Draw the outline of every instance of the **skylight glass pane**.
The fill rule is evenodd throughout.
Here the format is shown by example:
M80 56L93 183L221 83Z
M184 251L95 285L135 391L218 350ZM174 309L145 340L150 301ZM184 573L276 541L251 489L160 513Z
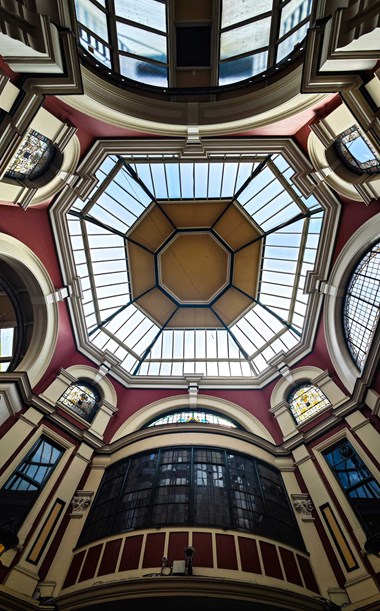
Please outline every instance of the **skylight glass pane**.
M130 79L139 81L150 85L164 87L168 85L168 75L167 68L161 65L122 55L120 55L120 73L124 76Z
M120 51L137 55L153 60L164 63L167 61L166 42L166 37L162 35L158 34L120 22L117 22L117 30L118 46Z
M92 3L90 0L75 0L75 4L77 16L77 20L108 43L108 32L106 14Z
M110 48L99 38L95 36L91 33L86 31L82 27L78 26L79 40L81 45L98 61L110 69L112 66L111 59L111 55Z
M269 11L272 9L272 0L256 0L254 3L250 0L222 0L222 28L224 28L239 22L252 18Z
M306 23L291 34L280 43L279 43L277 51L277 62L280 62L291 53L293 52L295 46L299 43L303 41L306 36L309 25L310 24Z
M115 12L117 16L128 19L128 20L165 32L166 30L166 8L164 3L154 0L132 0L115 0Z
M269 39L271 18L267 17L256 22L244 25L222 33L220 38L221 46L220 55L221 59L225 59L253 51L260 48L265 47L269 44Z
M363 137L359 137L346 144L346 146L350 151L350 152L356 159L359 163L363 163L369 160L375 159L373 153L365 141Z
M220 63L219 70L219 85L226 85L247 79L263 72L267 69L268 53L266 50L249 56Z
M281 12L280 33L280 38L292 29L309 16L312 4L312 0L292 0L287 4L285 5Z
M0 331L0 357L11 357L13 353L13 346L14 328L2 328Z

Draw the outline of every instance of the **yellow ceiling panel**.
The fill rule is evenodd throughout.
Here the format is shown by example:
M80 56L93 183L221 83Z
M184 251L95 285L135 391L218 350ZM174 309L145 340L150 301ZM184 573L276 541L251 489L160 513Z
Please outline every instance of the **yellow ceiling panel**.
M235 205L231 205L225 212L215 225L215 229L220 236L227 242L234 251L255 239L260 235L256 229L244 215Z
M257 297L257 290L259 271L261 250L262 246L262 242L261 240L248 246L235 254L234 259L233 281L233 285L237 287L246 293L253 297Z
M177 228L210 228L229 204L225 201L208 202L210 201L199 201L195 202L167 203L161 205L163 209Z
M252 301L234 288L229 288L216 302L213 306L213 308L218 314L226 325L231 325L236 319L242 315L249 306L252 306Z
M131 239L152 251L155 252L158 248L173 232L174 228L163 212L162 212L158 206L154 205L147 214L142 217L141 221L137 223L127 235Z
M156 288L151 291L139 299L136 304L151 318L161 326L165 325L168 319L177 307L160 289Z
M167 326L167 328L223 328L222 324L214 314L210 308L185 308L180 308L174 315Z
M148 252L134 243L128 242L128 257L130 270L132 290L132 295L135 298L142 294L147 290L155 286L155 274L154 255Z

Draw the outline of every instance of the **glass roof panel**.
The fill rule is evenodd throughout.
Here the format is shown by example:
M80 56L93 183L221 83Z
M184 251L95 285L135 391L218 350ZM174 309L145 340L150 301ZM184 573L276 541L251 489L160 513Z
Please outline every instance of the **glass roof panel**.
M269 43L270 28L271 22L270 16L255 22L243 25L221 33L220 42L220 59L225 59L240 55L267 46Z
M118 47L120 51L148 58L161 62L166 62L167 57L166 52L166 37L162 35L138 28L122 22L117 22L117 31Z
M254 3L250 0L223 0L222 7L222 28L238 23L244 20L253 18L269 11L272 9L272 0L256 0Z
M302 334L309 298L303 291L306 273L314 268L323 220L323 210L314 196L304 197L286 176L294 173L282 157L251 156L250 160L237 158L178 161L175 157L147 156L128 164L128 158L109 156L98 171L98 189L79 203L75 200L67 217L77 275L81 278L83 294L83 314L90 340L99 350L109 350L120 358L124 369L131 375L147 376L182 375L197 373L209 376L254 376L268 368L268 361L280 350L286 352L297 345ZM214 232L214 240L224 240L237 262L241 251L250 265L251 246L258 245L259 264L257 290L253 295L246 294L231 275L226 286L226 302L218 304L219 296L197 306L209 312L213 323L170 326L172 317L179 311L185 318L189 310L195 321L194 306L177 302L161 285L157 244L151 251L140 240L140 227L171 239L181 231L166 218L161 205L172 202L179 216L194 201L198 211L207 210L198 225L189 227L190 232ZM242 311L225 321L225 304L232 303L227 292L231 289L244 298ZM235 248L228 243L233 226L237 221L248 231L246 241ZM158 291L159 300L155 305L163 314L148 314L141 298L156 299ZM219 200L222 204L208 229L204 227L205 219ZM141 255L139 276L131 276L135 263L135 252ZM156 262L151 273L146 265L149 257ZM133 287L142 277L144 282L136 294ZM234 216L240 210L246 212L241 218ZM136 244L137 251L129 251L131 244ZM231 215L220 222L227 210ZM148 217L155 208L156 217ZM167 222L168 230L159 227ZM217 222L217 235L213 226Z
M92 32L103 40L109 43L107 21L106 13L99 9L91 0L75 0L75 4L77 15L77 20L91 32Z
M121 17L163 32L166 32L166 17L165 4L155 0L133 0L114 0L115 4L115 12L118 17Z
M138 2L131 0L75 0L79 43L85 51L84 57L98 69L102 66L122 83L131 80L163 88L176 86L175 43L168 44L168 33L173 32L176 37L177 25L174 5L162 0L142 0ZM220 5L220 23L216 19L213 27L218 29L212 37L215 47L211 54L218 58L219 70L214 72L215 76L209 86L227 85L255 77L273 69L275 65L285 60L306 36L312 0L280 0L279 8L273 9L273 0L221 0ZM169 71L173 80L169 82Z

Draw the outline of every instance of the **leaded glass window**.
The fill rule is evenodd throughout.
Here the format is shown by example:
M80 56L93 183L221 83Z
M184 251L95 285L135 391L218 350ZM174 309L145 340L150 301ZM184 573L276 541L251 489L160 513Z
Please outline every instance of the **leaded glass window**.
M178 424L195 423L212 424L220 426L224 426L232 428L236 428L238 424L227 418L222 417L215 413L198 409L196 410L187 410L172 412L157 419L147 425L149 427L170 424Z
M57 444L51 440L43 436L35 443L33 447L6 482L0 492L1 522L8 525L9 530L16 531L26 516L44 486L49 478L63 453L63 449Z
M366 173L371 174L380 172L380 156L365 134L355 125L353 125L338 136L334 143L334 147L336 152L346 166L351 170L359 174Z
M93 419L101 399L99 392L94 386L84 381L78 381L78 383L70 385L60 398L59 401L61 403L71 411L78 415L90 423Z
M304 547L279 471L273 467L254 458L224 449L186 446L162 449L130 457L108 468L105 473L81 538L80 545L109 535L136 529L158 527L164 525L192 525L245 530L278 540L294 547Z
M8 167L5 177L15 179L34 179L41 175L49 164L55 151L54 145L50 139L35 130L30 129L27 133L20 146Z
M370 347L379 317L380 295L380 242L378 242L363 258L357 266L352 276L347 289L344 305L343 320L345 336L350 353L354 361L360 370L363 368L368 351Z
M297 423L300 424L317 414L326 407L331 404L320 388L311 384L303 384L291 393L288 398L288 402L292 413Z
M350 443L345 438L333 447L328 449L324 453L325 458L340 486L344 492L358 516L366 531L368 536L373 536L380 533L380 486L371 473L359 455Z

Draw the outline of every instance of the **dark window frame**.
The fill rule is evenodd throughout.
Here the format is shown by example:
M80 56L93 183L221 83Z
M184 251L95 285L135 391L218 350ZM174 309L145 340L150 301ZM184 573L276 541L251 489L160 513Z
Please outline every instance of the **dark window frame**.
M8 478L0 490L0 504L2 508L2 527L13 532L17 532L29 513L32 507L46 485L66 449L58 443L46 435L41 435L36 441ZM56 455L53 462L33 461L33 457L37 455L41 447L45 443L49 444L50 448L58 451L58 455ZM41 466L47 470L41 481L33 478L30 474L31 467L36 467L35 476ZM37 489L30 491L11 487L16 485L16 482L24 481L26 485L29 485ZM24 493L31 492L28 496ZM6 517L4 521L4 514Z
M280 471L268 463L247 455L227 449L204 446L176 446L172 448L155 449L148 452L136 454L117 462L106 470L79 540L78 547L100 538L141 529L177 526L187 526L229 529L251 533L274 539L296 548L305 549L300 532ZM197 474L206 473L207 485L197 484ZM208 504L206 513L208 517L199 518L199 508L204 506L205 500ZM137 483L134 488L128 485L133 473L133 478L142 479L141 487ZM245 478L237 482L237 465L241 465ZM175 479L176 483L164 482L166 474ZM106 489L112 481L118 486L112 491ZM177 473L178 465L188 465L187 469L182 469ZM173 505L181 509L178 513L173 510ZM119 518L125 510L124 522ZM162 512L156 512L158 504ZM158 513L161 519L154 517ZM257 505L260 510L253 509Z
M367 465L353 446L345 437L322 452L326 462L353 510L368 537L380 536L380 484L373 475ZM352 467L347 467L346 471L338 468L343 463L349 459L356 465L355 476L356 481L346 486L339 474L346 472L348 482L350 479L350 474L354 472ZM338 450L343 457L339 463L333 464L332 454ZM362 495L357 491L361 488L363 489ZM331 459L327 458L331 455Z

